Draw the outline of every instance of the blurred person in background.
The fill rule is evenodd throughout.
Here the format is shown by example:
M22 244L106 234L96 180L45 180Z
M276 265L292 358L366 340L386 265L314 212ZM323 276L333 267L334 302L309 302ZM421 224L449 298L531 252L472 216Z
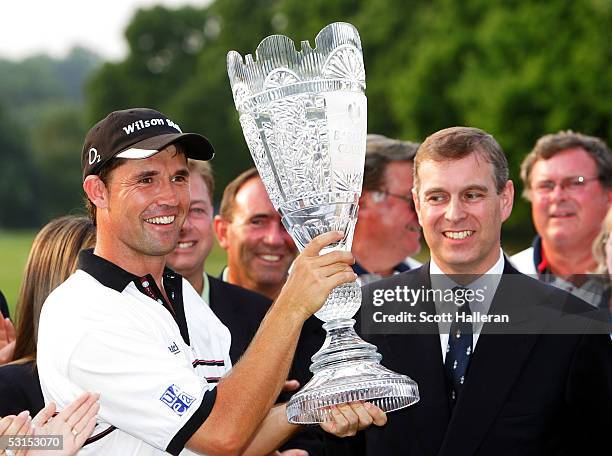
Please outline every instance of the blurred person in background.
M35 238L26 263L16 306L18 320L14 362L0 367L0 416L15 415L26 409L33 416L43 408L44 402L36 366L37 336L40 315L44 301L50 293L76 270L78 254L81 250L92 247L95 243L95 227L89 218L69 215L54 219L41 229Z
M212 198L214 187L214 179L211 167L207 162L188 160L190 175L189 183L190 191L190 204L187 216L181 229L177 247L166 257L167 265L188 280L204 301L231 332L230 358L234 365L245 351L257 331L259 325L272 302L264 296L241 287L219 280L205 273L205 262L214 244L214 235L212 226L213 214Z
M605 289L603 303L606 304L609 311L612 316L612 238L610 234L612 231L612 208L610 208L603 222L601 230L594 242L593 247L593 254L597 262L597 268L594 273L602 275L601 279L605 281Z
M296 256L297 250L293 241L281 223L280 216L273 206L256 169L251 168L240 175L227 185L224 191L220 207L220 213L214 218L214 229L220 245L227 251L228 264L222 274L223 280L261 294L272 300L276 299L287 278L289 268Z
M414 157L418 148L418 144L389 138L381 135L369 134L367 138L367 143L362 193L359 202L359 212L352 247L356 262L353 268L363 284L397 273L403 272L421 265L410 257L420 252L420 228L412 200L413 172Z
M531 247L512 256L511 261L520 272L536 276L540 280L572 293L596 307L604 306L602 282L587 276L597 266L590 247L599 232L603 220L612 202L612 153L606 144L599 138L570 131L561 131L540 138L532 150L524 159L521 165L521 176L524 186L523 196L531 203L533 223L537 232Z

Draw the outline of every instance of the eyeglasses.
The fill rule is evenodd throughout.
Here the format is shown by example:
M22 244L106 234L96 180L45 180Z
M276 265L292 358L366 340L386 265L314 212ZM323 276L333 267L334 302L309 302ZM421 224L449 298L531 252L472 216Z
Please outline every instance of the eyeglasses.
M415 207L414 202L412 196L409 196L398 194L384 190L380 190L376 192L374 192L383 195L394 197L404 201L407 202L412 210L415 210Z
M551 180L544 180L536 182L533 187L535 192L541 195L547 195L553 192L555 188L559 185L561 189L571 194L576 194L583 190L588 182L600 180L599 176L588 178L583 177L585 176L571 176L562 179L559 183Z

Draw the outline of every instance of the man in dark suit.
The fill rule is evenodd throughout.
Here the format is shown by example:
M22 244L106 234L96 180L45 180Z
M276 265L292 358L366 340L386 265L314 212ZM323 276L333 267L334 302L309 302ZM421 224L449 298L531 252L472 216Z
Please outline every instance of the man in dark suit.
M350 454L385 455L508 455L605 454L611 451L606 429L612 421L612 345L603 325L591 318L592 308L575 297L518 273L507 261L500 248L501 225L511 213L514 192L505 155L492 136L473 128L456 127L440 131L428 137L416 154L414 198L419 221L431 253L431 262L418 269L394 276L370 285L363 290L364 302L361 314L364 331L372 333L370 340L378 345L385 367L411 376L419 385L420 402L392 414L386 427L366 432L351 443L328 442L328 454L340 454L343 447ZM485 290L482 301L472 300L462 312L456 298L450 321L445 323L432 318L444 316L440 295L408 304L405 294L393 302L395 290L421 290L421 299L430 290L439 289L442 282L451 293ZM398 314L400 309L416 316L414 323L381 325L382 315ZM507 315L508 321L463 324L458 314L475 316L477 312L492 317Z

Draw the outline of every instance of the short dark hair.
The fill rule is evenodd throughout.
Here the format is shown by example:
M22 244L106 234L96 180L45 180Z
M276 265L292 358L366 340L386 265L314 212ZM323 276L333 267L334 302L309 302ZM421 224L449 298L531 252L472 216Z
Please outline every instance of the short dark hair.
M113 158L105 163L97 172L96 174L105 185L108 186L108 180L112 171L127 161L129 159L121 158ZM94 226L96 226L96 219L97 207L88 197L86 193L84 196L84 203L88 214Z
M525 157L521 164L521 178L524 184L523 196L528 200L530 199L529 191L531 187L530 177L533 167L538 160L547 160L560 153L568 149L577 148L582 148L596 163L599 180L605 188L612 188L612 153L604 141L597 137L585 135L571 130L566 130L552 134L548 134L539 138L534 147Z
M238 176L227 185L223 193L219 213L222 218L228 221L232 221L235 203L235 199L238 192L247 181L259 176L257 169L254 167L245 171Z
M377 134L367 135L363 185L363 191L375 191L380 190L384 187L385 181L385 174L387 166L393 162L407 162L412 163L419 145L418 143L393 139Z
M501 147L493 136L480 129L469 127L458 126L444 129L430 135L420 146L415 157L414 176L414 184L417 189L419 184L418 175L418 169L421 163L428 160L438 161L453 160L459 160L473 153L478 153L493 166L493 175L498 195L502 192L509 178L508 161Z

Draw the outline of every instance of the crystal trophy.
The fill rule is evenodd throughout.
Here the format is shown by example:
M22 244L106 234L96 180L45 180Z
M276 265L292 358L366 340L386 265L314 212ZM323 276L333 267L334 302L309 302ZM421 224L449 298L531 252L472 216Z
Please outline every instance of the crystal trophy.
M350 250L356 222L363 177L367 131L366 118L365 73L359 34L351 24L333 23L322 29L315 39L315 49L303 40L299 53L289 37L278 35L268 36L257 47L254 58L249 54L244 58L234 50L228 53L228 74L242 129L253 159L273 205L282 217L282 222L300 251L316 236L332 230L343 231L343 239L325 249L323 253L336 249ZM370 401L385 411L393 411L410 405L419 400L417 384L408 377L389 370L380 364L381 357L375 346L362 340L353 329L355 315L361 304L361 291L356 281L336 287L316 315L322 322L327 334L323 346L312 358L313 378L287 403L288 422L305 424L322 422L330 419L330 406L356 401Z

